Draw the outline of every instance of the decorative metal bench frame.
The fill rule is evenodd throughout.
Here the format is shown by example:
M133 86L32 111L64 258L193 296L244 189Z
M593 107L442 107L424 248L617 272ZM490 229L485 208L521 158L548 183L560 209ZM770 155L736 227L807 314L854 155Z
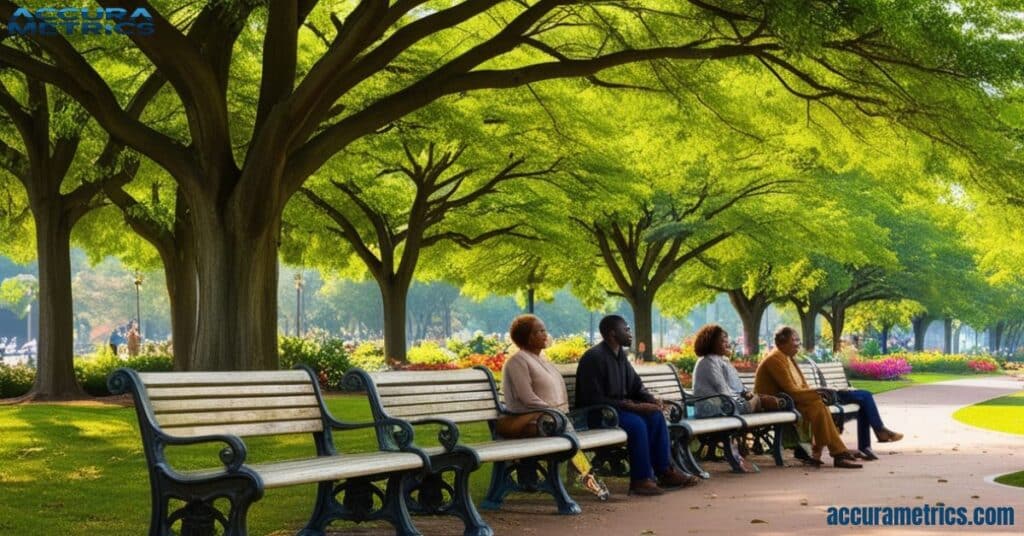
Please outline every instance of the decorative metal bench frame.
M112 394L132 392L148 468L152 499L149 536L172 536L172 528L180 519L182 536L212 536L218 523L226 536L245 536L248 507L263 496L265 489L317 482L317 492L311 517L299 536L323 536L329 523L339 519L354 521L387 520L403 536L419 535L404 504L402 487L409 476L431 469L428 455L413 445L413 428L404 421L383 417L369 423L345 423L334 418L326 408L314 373L305 366L289 371L139 373L128 368L117 369L107 380ZM297 434L310 433L317 455L311 458L246 464L248 449L242 437ZM165 456L167 446L224 443L219 457L223 467L200 470L182 470L174 467ZM374 428L379 452L340 455L333 444L332 432L361 430ZM214 506L217 499L226 499L230 506L226 515ZM171 512L171 499L183 502L184 506ZM384 489L377 485L386 480Z
M723 395L696 397L684 389L680 381L677 369L671 364L656 365L640 365L635 367L646 388L666 403L666 415L669 427L673 461L684 471L706 479L711 476L700 464L690 448L691 441L700 440L702 449L720 449L733 472L742 472L741 466L728 445L735 436L749 432L756 440L764 443L763 451L771 453L777 465L783 465L781 442L774 440L778 434L768 433L796 420L799 414L792 409L792 401L787 400L789 410L745 415L738 414L732 399ZM610 474L624 474L625 451L620 449L606 449L595 454L594 464ZM723 414L717 417L693 418L687 408L693 408L698 401L720 399ZM570 392L575 392L575 365L558 365Z
M581 508L569 495L560 476L560 468L578 449L625 442L625 433L617 427L617 414L605 415L606 427L587 431L574 431L569 425L568 417L557 410L541 410L540 437L523 439L502 439L495 434L494 422L500 416L513 415L501 401L493 375L484 366L461 370L369 373L358 369L348 372L343 381L348 390L366 390L375 419L398 417L416 425L439 425L438 446L424 449L430 457L430 472L420 476L407 476L411 481L405 486L408 509L414 513L456 515L464 521L466 536L492 535L493 531L479 515L470 497L469 474L485 463L493 462L492 477L481 508L498 509L509 493L541 491L552 494L560 514L579 514ZM493 439L489 442L468 444L460 443L458 424L487 422ZM454 472L454 486L448 485L441 476L447 472Z

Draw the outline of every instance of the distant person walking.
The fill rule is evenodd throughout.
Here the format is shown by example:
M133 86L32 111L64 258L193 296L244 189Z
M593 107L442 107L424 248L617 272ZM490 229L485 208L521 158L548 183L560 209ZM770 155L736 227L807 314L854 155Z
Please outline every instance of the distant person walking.
M108 342L110 346L112 352L114 356L118 356L119 345L127 343L123 334L123 326L117 326L112 332L109 338Z
M139 355L141 346L141 336L139 331L139 327L133 320L130 324L129 330L127 334L127 346L129 357L135 357Z

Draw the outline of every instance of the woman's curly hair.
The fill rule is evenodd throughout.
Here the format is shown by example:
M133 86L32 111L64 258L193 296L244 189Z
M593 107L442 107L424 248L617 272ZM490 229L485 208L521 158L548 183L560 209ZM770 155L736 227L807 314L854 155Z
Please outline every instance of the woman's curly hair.
M719 324L707 324L700 328L700 330L696 333L694 343L694 351L696 355L701 357L711 354L715 354L718 339L721 334L726 334L726 332Z

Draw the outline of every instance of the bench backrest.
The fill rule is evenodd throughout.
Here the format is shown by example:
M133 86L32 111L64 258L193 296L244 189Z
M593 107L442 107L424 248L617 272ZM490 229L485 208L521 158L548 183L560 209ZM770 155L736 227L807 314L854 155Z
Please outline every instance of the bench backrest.
M379 409L386 415L414 422L421 419L439 417L458 423L497 419L499 415L499 401L495 383L490 372L482 368L456 370L432 371L407 371L368 373L373 385L366 386L376 406L375 411Z
M647 389L653 394L664 400L683 402L685 395L675 367L669 364L661 364L657 365L635 365L634 367ZM575 405L576 370L577 364L561 364L556 366L562 376L567 388L570 409L574 409Z
M824 380L824 386L833 389L845 389L851 387L843 366L841 362L816 363L816 365Z
M800 362L798 365L808 384L812 388L821 388L840 389L849 388L850 385L841 362L831 362L810 364L806 362ZM753 391L755 379L755 372L740 372L739 375L745 387Z
M135 389L137 404L141 404L148 418L165 434L182 437L195 437L213 434L226 434L240 436L254 436L320 432L324 430L324 419L318 385L308 370L288 370L283 371L209 372L182 372L128 373L123 377L135 376L131 381L140 383Z

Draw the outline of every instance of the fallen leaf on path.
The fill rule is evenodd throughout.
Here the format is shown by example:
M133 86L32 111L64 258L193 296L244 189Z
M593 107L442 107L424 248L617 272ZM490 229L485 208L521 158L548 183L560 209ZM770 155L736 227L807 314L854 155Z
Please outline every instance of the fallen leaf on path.
M978 499L981 498L977 495L972 495L971 498L974 499Z
M753 519L752 521L751 519L751 524L767 524L767 521L766 521L759 519Z
M949 481L946 479L938 479L937 482L942 483L946 483Z
M924 498L923 496L916 496L915 499L920 500Z
M808 504L808 500L806 499L801 499L800 504L800 505L805 506L809 505Z
M655 532L655 531L648 529L641 532L641 536L649 536L657 534Z

